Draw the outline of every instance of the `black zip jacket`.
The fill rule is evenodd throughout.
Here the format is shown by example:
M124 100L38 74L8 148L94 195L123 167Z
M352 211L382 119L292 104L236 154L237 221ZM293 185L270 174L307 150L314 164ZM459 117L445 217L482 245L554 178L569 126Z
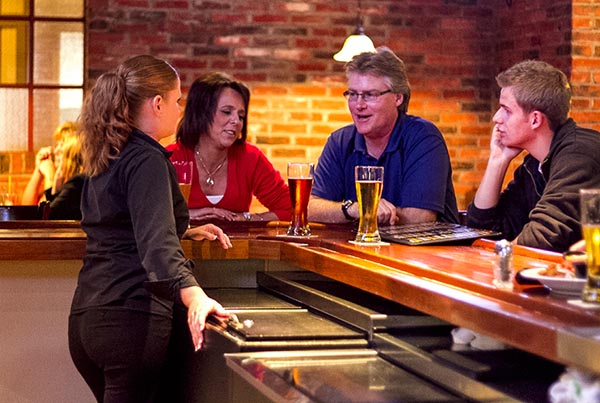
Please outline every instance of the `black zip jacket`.
M561 252L567 250L569 246L582 238L580 215L579 190L585 188L600 188L600 133L593 130L578 127L571 118L555 132L548 155L541 164L541 173L539 170L540 162L530 155L525 156L523 163L515 170L513 179L502 192L497 206L489 209L478 209L472 202L468 208L467 225L479 228L495 229L502 232L505 239L512 240L518 237L517 244L532 247Z

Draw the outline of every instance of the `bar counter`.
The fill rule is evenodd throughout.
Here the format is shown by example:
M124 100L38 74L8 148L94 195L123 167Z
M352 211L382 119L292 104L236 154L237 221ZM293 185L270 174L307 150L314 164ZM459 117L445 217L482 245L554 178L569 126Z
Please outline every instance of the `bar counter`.
M392 244L388 246L366 247L353 245L347 241L353 238L354 230L351 226L311 224L313 235L306 239L285 236L286 222L265 223L219 223L231 237L234 248L225 251L215 242L183 240L182 245L187 256L198 261L262 260L311 271L439 318L459 326L494 337L510 345L562 364L574 366L600 374L600 310L578 306L541 288L526 290L498 290L492 283L493 240L479 240L468 246L407 246ZM0 261L29 260L41 261L48 260L81 259L84 253L85 235L77 225L57 225L40 229L38 224L21 223L17 228L5 223L0 228ZM513 251L515 271L531 267L544 267L561 261L561 254L516 246Z

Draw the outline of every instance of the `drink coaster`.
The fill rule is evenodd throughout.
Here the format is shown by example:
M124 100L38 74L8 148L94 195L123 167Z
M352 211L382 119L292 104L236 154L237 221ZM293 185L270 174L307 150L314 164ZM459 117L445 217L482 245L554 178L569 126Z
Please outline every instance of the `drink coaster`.
M316 235L306 235L308 236L296 235L278 234L277 233L276 237L280 237L294 239L308 239L317 238L320 236Z
M587 309L600 309L600 303L586 302L579 299L571 299L566 301L570 304L571 304Z
M374 247L375 246L390 246L390 243L381 241L379 242L360 242L352 240L349 240L348 242L355 245L362 246Z

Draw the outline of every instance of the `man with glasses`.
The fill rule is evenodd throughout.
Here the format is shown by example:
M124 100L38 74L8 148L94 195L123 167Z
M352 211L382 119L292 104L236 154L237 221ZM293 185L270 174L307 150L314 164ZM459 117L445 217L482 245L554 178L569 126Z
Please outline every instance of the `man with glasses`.
M354 167L358 165L384 166L384 180L383 193L378 209L378 222L383 225L415 223L432 221L459 222L448 151L443 136L434 124L419 117L408 115L407 111L411 92L404 64L389 48L381 47L374 53L368 52L355 56L346 66L348 89L344 92L354 124L342 128L330 134L315 171L313 188L308 210L310 220L331 223L339 223L356 220L359 216L354 178Z

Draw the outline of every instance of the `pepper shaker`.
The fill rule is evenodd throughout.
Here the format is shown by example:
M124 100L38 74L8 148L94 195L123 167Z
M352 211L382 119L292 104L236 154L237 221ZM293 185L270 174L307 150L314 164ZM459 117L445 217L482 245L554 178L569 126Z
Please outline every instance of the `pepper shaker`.
M513 285L512 281L513 275L513 270L512 259L513 255L512 250L512 244L504 239L496 242L494 250L496 255L494 263L494 285L499 288L508 289L512 289Z

